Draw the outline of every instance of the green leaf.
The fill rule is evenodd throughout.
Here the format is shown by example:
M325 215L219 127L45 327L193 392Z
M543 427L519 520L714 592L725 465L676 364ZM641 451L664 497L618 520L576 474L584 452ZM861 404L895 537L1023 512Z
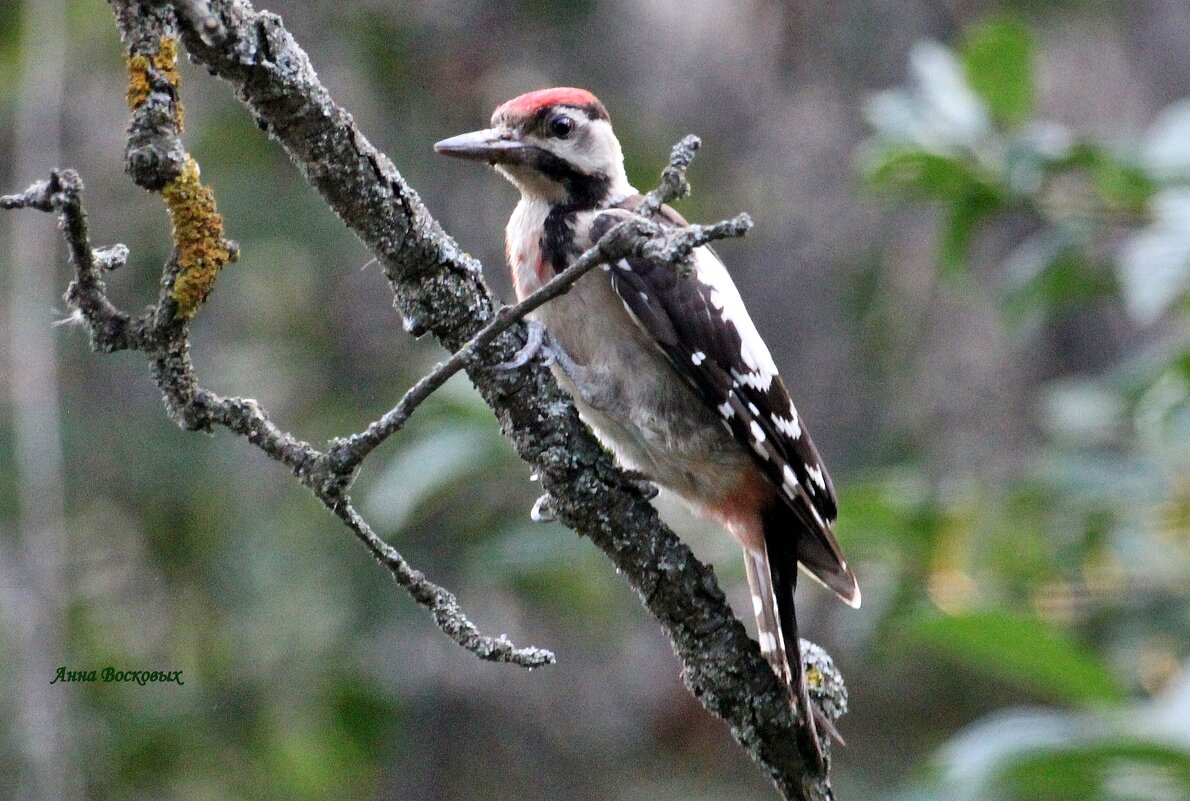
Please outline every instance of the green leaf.
M1050 173L1059 174L1084 170L1100 198L1109 209L1139 215L1148 214L1150 202L1158 190L1157 182L1140 166L1123 160L1098 144L1085 141L1078 143L1061 158L1050 162L1047 166Z
M907 624L906 635L920 643L978 671L1008 681L1045 696L1078 704L1120 700L1123 695L1119 682L1096 655L1064 631L1034 618L1003 612L979 612L956 616L923 615Z
M1083 244L1072 231L1059 229L1032 242L1026 242L1010 260L1000 307L1011 324L1018 325L1028 316L1035 313L1049 316L1111 294L1118 289L1114 274L1104 265L1090 260Z
M1184 99L1168 105L1160 114L1145 134L1141 144L1141 157L1146 168L1162 182L1184 181L1190 178L1190 100Z
M874 190L903 192L916 198L949 201L972 194L998 194L997 190L969 164L955 157L934 153L915 147L887 147L877 151L868 161L865 171L865 178Z
M1141 779L1141 786L1158 789L1156 794L1140 794L1135 797L1156 798L1186 798L1190 792L1190 754L1175 746L1120 737L1097 743L1040 753L1005 766L997 785L1011 792L1011 798L1027 801L1093 801L1097 799L1116 799L1120 797L1112 789L1112 777L1131 777L1133 783Z
M1167 189L1155 196L1152 203L1154 219L1150 225L1134 233L1123 242L1118 254L1119 275L1124 298L1134 318L1143 324L1151 324L1182 299L1190 295L1190 189Z
M1010 17L983 22L971 28L967 33L959 49L965 76L970 86L986 105L996 120L1007 127L1018 126L1030 117L1034 102L1033 35L1023 23Z
M939 244L939 265L943 276L953 279L966 272L970 245L978 224L1002 207L997 198L986 193L980 192L967 195L952 205L946 217Z

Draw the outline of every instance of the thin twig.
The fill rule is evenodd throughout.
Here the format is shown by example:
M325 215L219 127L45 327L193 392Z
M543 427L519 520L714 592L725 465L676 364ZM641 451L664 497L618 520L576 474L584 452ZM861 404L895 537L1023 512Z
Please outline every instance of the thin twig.
M447 359L418 381L393 408L358 434L336 440L329 451L328 458L333 470L340 473L354 470L372 451L404 426L415 409L455 374L475 362L480 353L502 333L548 302L568 292L581 278L595 267L634 254L648 255L676 265L686 261L694 249L712 241L745 235L753 226L750 217L745 214L710 225L693 225L679 229L667 229L649 221L643 202L634 216L614 226L593 246L578 257L575 262L517 304L500 308L492 320ZM687 169L698 145L698 137L688 136L674 148L660 185L645 197L655 199L659 205L680 196Z
M531 669L552 664L556 661L553 653L547 650L533 647L516 648L504 635L494 638L481 634L460 610L456 597L446 589L426 580L420 571L412 569L397 550L377 536L348 501L333 505L332 510L357 536L373 554L390 572L398 584L407 590L417 602L431 611L440 629L465 649L488 661L509 662Z
M675 145L671 152L668 164L662 173L660 185L646 195L644 200L636 212L648 220L654 217L663 205L688 196L691 190L686 174L688 169L701 145L701 141L697 136L687 135Z
M360 433L337 441L330 450L330 458L335 470L352 470L373 450L402 427L416 408L451 377L474 362L478 354L501 334L547 302L566 293L584 275L598 265L624 256L638 246L639 236L653 233L644 231L638 220L631 219L617 225L565 270L517 304L500 308L492 320L449 357L416 383L400 400L396 406Z
M484 636L462 611L455 596L410 567L397 550L376 536L340 491L345 482L319 471L327 455L277 426L256 400L223 397L198 385L189 356L185 327L154 327L154 310L134 321L108 301L98 264L120 263L128 257L123 245L107 249L98 261L90 243L85 213L81 199L83 183L74 170L53 171L49 180L37 182L22 193L0 197L0 209L30 208L57 213L76 273L65 298L89 330L93 347L102 351L131 349L147 353L153 360L154 376L171 417L187 430L209 430L212 425L219 425L241 436L296 474L322 504L344 521L404 590L430 611L438 627L454 641L483 660L509 663L532 669L555 662L552 652L536 647L516 647L505 637Z

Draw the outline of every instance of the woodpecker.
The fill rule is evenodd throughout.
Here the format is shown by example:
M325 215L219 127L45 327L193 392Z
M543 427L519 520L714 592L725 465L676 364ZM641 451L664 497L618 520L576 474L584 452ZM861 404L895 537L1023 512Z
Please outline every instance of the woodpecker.
M548 334L552 370L588 424L624 466L682 497L695 511L722 524L743 547L761 649L787 689L799 721L799 734L821 770L824 760L816 729L838 736L829 720L809 702L798 637L794 601L798 565L853 607L860 606L860 590L831 530L838 510L832 481L726 268L709 247L695 249L689 276L660 260L628 257L586 274L569 292L537 309L534 319ZM439 141L437 153L491 164L521 192L506 230L506 254L518 300L526 297L564 269L615 225L631 216L644 198L627 180L622 152L604 105L587 90L565 87L528 92L497 107L489 128ZM673 209L663 206L658 221L673 228L687 224Z

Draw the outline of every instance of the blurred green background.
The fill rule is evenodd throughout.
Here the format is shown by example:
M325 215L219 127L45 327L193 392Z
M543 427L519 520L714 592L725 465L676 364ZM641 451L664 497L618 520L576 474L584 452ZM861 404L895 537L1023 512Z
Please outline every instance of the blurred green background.
M684 215L705 222L748 210L758 224L751 236L720 248L841 490L838 535L859 575L866 603L857 613L808 585L798 601L805 634L832 652L852 696L833 770L839 799L1174 800L1190 798L1190 3L1179 1L886 0L515 2L268 0L309 53L322 79L461 243L484 261L492 288L509 298L501 234L516 195L496 174L434 157L433 141L483 125L495 104L528 89L567 83L592 88L610 109L636 185L651 187L673 142L688 132L704 138ZM455 379L367 464L354 490L364 514L419 567L452 589L484 630L556 649L559 665L533 672L479 662L447 641L353 540L285 471L228 434L188 435L168 423L142 357L91 355L83 331L60 320L68 271L52 220L32 211L1 216L0 505L0 799L771 799L772 786L683 688L669 644L601 554L563 528L528 521L536 487L465 380ZM220 82L185 64L186 138L242 251L192 328L200 378L217 392L257 397L284 426L314 443L362 427L444 354L405 335L381 272ZM123 177L123 50L102 0L0 0L0 191L17 191L59 164L83 173L95 244L128 243L133 259L108 280L114 299L134 312L151 300L170 239L161 203ZM749 608L737 546L663 497L662 512L717 572L736 610ZM183 670L185 685L48 684L58 667Z

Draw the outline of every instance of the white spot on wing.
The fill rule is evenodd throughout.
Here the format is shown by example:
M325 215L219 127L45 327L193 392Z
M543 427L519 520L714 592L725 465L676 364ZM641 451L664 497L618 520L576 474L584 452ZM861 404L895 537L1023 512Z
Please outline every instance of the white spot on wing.
M761 391L767 391L772 383L773 374L764 372L752 371L741 373L732 368L731 374L737 382L752 386Z
M776 414L772 414L772 420L776 430L793 440L800 438L802 431L796 413L794 413L791 420Z
M791 493L797 485L798 481L789 464L783 465L783 481Z
M825 483L821 468L807 464L806 469L808 475L819 488L825 490Z
M750 425L750 430L753 437L757 444L765 442L766 436L760 425L754 419Z
M730 419L735 415L735 411L730 402L731 401L727 401L717 407L718 410L725 419Z
M692 354L691 358L692 362L695 366L699 365L705 360L706 356L705 352L701 351L697 351Z

